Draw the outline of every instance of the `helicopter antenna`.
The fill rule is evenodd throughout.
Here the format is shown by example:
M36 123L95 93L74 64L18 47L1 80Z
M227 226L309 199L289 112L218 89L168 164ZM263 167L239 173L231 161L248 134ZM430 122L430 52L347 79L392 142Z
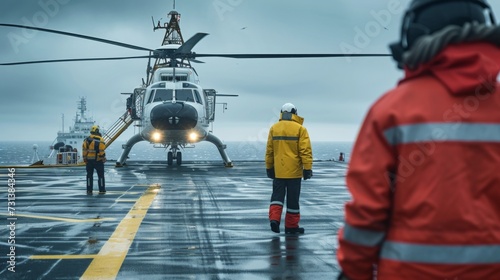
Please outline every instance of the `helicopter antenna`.
M153 26L153 30L164 29L165 31L164 37L162 42L162 46L169 45L179 45L179 49L184 44L184 40L181 32L179 23L181 18L181 14L175 11L175 0L173 2L174 9L168 13L169 21L162 26L159 20L156 26ZM177 58L170 58L164 57L162 58L156 58L156 59L153 65L151 73L153 73L158 68L167 66L172 67L185 67L192 68L189 60L182 59L178 64ZM150 75L147 79L148 86L152 81L154 75ZM152 17L153 25L155 20ZM175 70L174 72L174 80L175 78Z

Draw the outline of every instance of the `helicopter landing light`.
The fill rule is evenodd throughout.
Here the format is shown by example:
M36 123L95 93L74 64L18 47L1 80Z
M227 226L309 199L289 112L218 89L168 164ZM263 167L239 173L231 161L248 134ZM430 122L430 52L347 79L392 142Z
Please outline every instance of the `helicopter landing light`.
M154 142L160 142L162 138L162 137L161 133L157 132L155 132L152 134L152 138Z
M189 140L192 141L197 141L199 136L198 135L196 132L191 132L189 135Z

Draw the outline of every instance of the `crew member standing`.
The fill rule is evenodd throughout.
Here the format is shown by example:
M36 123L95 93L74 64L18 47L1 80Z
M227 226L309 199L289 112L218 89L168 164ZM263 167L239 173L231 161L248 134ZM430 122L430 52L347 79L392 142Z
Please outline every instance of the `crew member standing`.
M500 87L497 80L500 69L500 27L496 26L491 9L485 0L413 0L404 18L400 42L391 45L394 58L405 70L405 76L396 88L386 93L370 109L360 130L350 158L346 182L353 199L345 204L345 224L339 232L338 261L344 273L339 279L363 280L382 279L500 279L500 164Z
M86 178L87 194L92 194L93 190L93 177L94 169L96 170L98 177L98 181L99 193L102 194L106 193L105 185L104 168L104 164L106 161L105 149L106 147L104 142L99 131L99 126L95 125L91 127L90 136L86 138L83 142L82 147L82 154L84 161L86 164L86 171L87 173Z
M287 103L282 106L280 120L270 128L269 132L265 157L267 176L273 180L273 190L270 203L269 214L270 225L273 232L279 233L281 217L285 199L287 208L285 219L285 233L304 233L304 228L299 227L300 216L299 199L301 188L301 178L308 179L312 178L312 150L310 140L307 129L302 124L304 119L297 115L297 109L292 103Z

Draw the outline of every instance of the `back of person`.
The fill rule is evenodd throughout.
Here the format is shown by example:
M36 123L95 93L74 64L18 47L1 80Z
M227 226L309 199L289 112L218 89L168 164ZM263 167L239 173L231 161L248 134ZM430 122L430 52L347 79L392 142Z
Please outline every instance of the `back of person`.
M106 146L101 136L98 125L91 126L90 136L86 138L83 142L82 147L82 153L83 159L86 164L86 185L87 195L92 195L93 189L93 175L95 169L97 173L98 177L99 194L103 194L106 193L104 171L104 164L106 161L106 156L105 152Z
M405 67L405 77L396 88L385 94L372 106L365 119L352 153L346 182L353 199L345 205L346 223L339 233L338 259L344 274L340 279L373 279L375 273L377 279L500 279L500 179L500 86L497 81L500 65L500 27L479 24L474 20L461 26L454 25L440 29L419 40L398 59ZM407 17L417 22L407 25L410 42L412 24L421 28L425 22L419 22L444 9L460 14L463 7L469 16L487 6L485 0L447 1L414 0ZM431 10L426 16L423 8ZM454 18L449 13L445 19Z
M304 119L297 115L297 108L291 103L286 103L282 106L280 120L270 128L266 148L265 160L267 177L273 180L273 189L270 202L269 213L269 218L271 230L276 233L280 233L280 226L282 213L286 197L285 233L290 234L304 234L306 229L298 226L301 218L299 202L301 190L301 177L308 181L312 176L312 166L313 162L312 151L309 135L306 128L302 126Z
M465 68L443 68L443 73L426 74L400 82L398 88L388 93L372 109L373 118L378 122L392 153L397 154L397 161L383 153L376 156L378 164L388 164L394 166L391 214L392 218L381 253L382 260L379 264L379 275L384 276L400 277L408 271L407 277L423 276L428 273L445 279L451 275L465 277L460 279L492 279L492 272L500 278L500 196L500 100L500 86L493 81L484 82L479 78L473 83L464 76L476 74L480 77L491 77L497 70L486 69L481 73L476 73L494 60L495 56L484 57L477 56L477 49L487 49L496 55L497 65L500 65L500 50L491 45L472 44L464 46L452 46L445 50L438 59L441 63L449 53L458 52L464 54L475 72L467 72ZM478 270L474 268L456 264L474 262L486 264L496 260L496 268ZM363 168L364 163L359 163L356 159L351 162L353 169ZM422 268L421 262L434 264ZM395 252L405 252L409 254L400 255ZM365 182L370 182L370 178L365 178ZM450 58L449 63L456 63ZM493 252L498 255L488 255ZM440 246L453 246L445 248Z
M84 152L85 150L84 156L86 160L97 161L103 161L105 157L105 144L101 137L96 135L91 135L85 139L83 146Z
M299 137L304 134L305 128L298 122L301 122L301 117L288 113L283 113L281 120L272 126L270 136L279 139L285 140L286 141L270 141L273 145L275 169L276 178L302 178L303 172L303 166L302 157L309 156L309 154L305 154L304 151L299 151L300 147L308 147L306 143L301 143L298 141L309 141L309 138ZM308 160L305 164L309 164Z

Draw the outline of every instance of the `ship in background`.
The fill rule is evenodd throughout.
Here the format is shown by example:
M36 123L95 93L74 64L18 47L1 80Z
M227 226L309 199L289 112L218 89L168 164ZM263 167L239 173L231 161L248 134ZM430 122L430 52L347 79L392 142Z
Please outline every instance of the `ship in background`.
M86 115L87 109L86 97L81 97L77 104L77 109L73 126L69 126L69 132L65 132L64 123L64 117L63 115L62 127L62 131L59 131L56 138L50 147L50 155L42 160L38 156L35 145L34 147L36 156L33 156L32 165L77 165L83 163L81 149L83 142L90 134L91 127L95 124L95 121L90 117Z
M89 136L91 127L96 123L91 117L86 116L87 107L86 106L86 97L81 97L77 104L77 111L75 117L73 126L69 128L69 132L64 132L64 119L63 117L62 131L58 132L56 140L54 141L56 145L59 144L69 145L75 147L81 147L84 139Z

